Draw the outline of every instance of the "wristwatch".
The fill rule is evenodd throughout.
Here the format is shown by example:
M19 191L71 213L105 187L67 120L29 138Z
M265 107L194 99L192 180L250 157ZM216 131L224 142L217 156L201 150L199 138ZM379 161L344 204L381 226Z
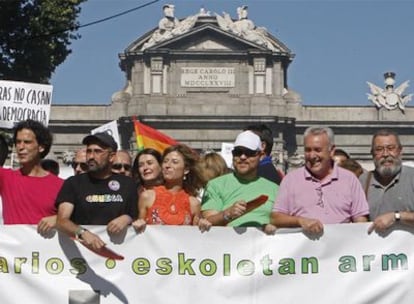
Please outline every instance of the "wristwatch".
M229 214L228 216L224 210L223 213L223 218L226 222L230 222L232 219L232 218Z
M88 230L80 226L79 227L75 232L75 237L78 241L79 239L82 240L82 234Z
M394 214L394 218L396 222L397 220L397 222L401 220L401 215L400 211L395 211Z

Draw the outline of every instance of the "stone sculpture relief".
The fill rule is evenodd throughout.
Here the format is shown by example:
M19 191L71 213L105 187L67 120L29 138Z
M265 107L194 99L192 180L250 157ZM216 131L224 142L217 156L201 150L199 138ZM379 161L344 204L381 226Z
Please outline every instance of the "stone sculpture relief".
M249 8L245 5L237 8L238 20L234 22L228 13L223 12L223 16L216 14L217 21L221 29L228 31L250 41L274 51L278 50L277 49L271 40L267 33L266 28L262 27L256 27L252 21L248 19L248 13L247 8Z
M367 93L369 99L374 103L377 108L381 108L383 107L389 110L394 110L398 108L404 113L405 109L405 105L412 99L413 94L403 95L404 92L408 86L409 81L408 80L401 84L401 85L394 89L395 79L395 73L391 72L384 73L385 83L385 90L369 82L367 82L370 89L371 93Z
M199 14L192 16L190 16L181 21L174 17L175 6L171 4L167 4L163 6L164 16L159 22L157 31L156 29L147 43L144 44L141 50L144 50L160 42L167 40L185 33L189 31L194 25L198 18ZM200 14L206 14L205 11L200 11Z

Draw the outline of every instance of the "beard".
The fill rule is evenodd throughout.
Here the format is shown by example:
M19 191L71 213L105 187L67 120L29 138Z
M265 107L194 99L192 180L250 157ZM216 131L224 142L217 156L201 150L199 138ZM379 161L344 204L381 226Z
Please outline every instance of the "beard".
M396 175L400 172L402 166L402 162L400 158L395 157L391 156L389 156L376 160L375 161L375 166L376 170L380 176L387 177L392 177ZM392 166L386 166L385 163L388 162L392 162Z

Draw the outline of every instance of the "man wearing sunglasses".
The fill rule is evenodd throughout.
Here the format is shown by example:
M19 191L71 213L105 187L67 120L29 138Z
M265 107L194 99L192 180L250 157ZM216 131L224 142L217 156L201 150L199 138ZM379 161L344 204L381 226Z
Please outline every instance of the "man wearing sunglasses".
M244 131L237 136L232 153L234 172L218 177L208 182L202 201L202 214L205 219L213 225L220 226L256 226L263 227L268 234L274 232L273 226L268 225L270 220L270 212L278 190L278 186L274 183L257 175L258 168L262 152L262 144L259 136L251 131ZM262 195L268 196L264 204L252 210L251 211L247 203ZM208 230L209 227L200 227L201 230Z
M366 222L368 214L368 205L361 185L355 174L338 166L333 160L335 149L333 132L330 128L314 126L307 129L304 134L304 144L305 166L290 172L284 177L280 186L280 191L272 211L272 224L278 227L301 227L305 233L315 235L323 235L323 224L358 222Z
M124 150L120 150L116 152L116 153L114 161L112 165L112 172L117 174L121 174L127 176L132 176L132 172L131 170L132 164L132 160L130 155L128 151Z
M370 208L370 218L373 222L368 231L370 233L375 230L378 233L385 233L391 228L405 225L414 226L414 169L406 166L402 166L402 146L398 134L392 130L383 129L376 132L372 138L371 151L375 166L374 170L369 172L365 172L360 178L362 184L365 189Z
M69 178L65 181L59 194L56 200L56 205L58 208L57 225L59 229L69 235L81 240L96 250L101 249L106 244L96 235L80 225L107 225L107 230L109 234L118 234L124 231L127 227L137 216L137 202L138 200L136 186L131 178L118 174L112 174L112 166L117 149L117 145L112 136L105 132L88 135L82 140L86 147L86 156L88 168L86 173L73 176Z
M86 157L86 148L82 148L78 150L77 150L75 154L75 156L72 162L72 166L75 175L81 174L87 172L88 167Z

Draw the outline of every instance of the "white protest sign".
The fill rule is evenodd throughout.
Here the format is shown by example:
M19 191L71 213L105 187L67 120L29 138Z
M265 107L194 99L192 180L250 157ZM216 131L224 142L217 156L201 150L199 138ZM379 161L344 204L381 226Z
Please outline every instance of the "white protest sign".
M221 150L220 153L226 163L228 168L233 168L232 161L232 151L234 147L234 144L232 143L225 143L223 142L221 146Z
M117 121L115 120L96 128L91 131L91 134L94 134L102 132L106 132L113 137L119 148L121 147L121 143L118 130Z
M6 81L0 80L0 127L10 129L14 127L15 123L25 120L30 119L42 122L46 126L48 125L50 114L50 109L52 101L52 96L53 86L49 85L32 83L13 81Z

